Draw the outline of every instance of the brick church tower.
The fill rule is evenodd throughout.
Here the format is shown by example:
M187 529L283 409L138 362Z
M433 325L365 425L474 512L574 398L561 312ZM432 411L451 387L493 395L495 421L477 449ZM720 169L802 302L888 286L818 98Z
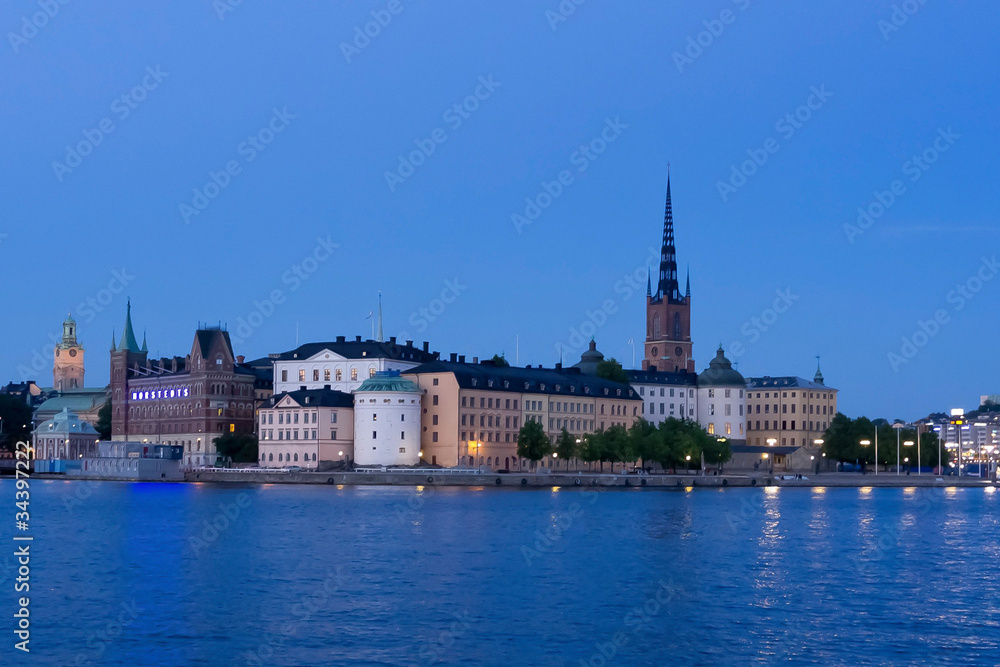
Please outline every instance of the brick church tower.
M113 335L110 357L112 416L112 440L128 440L128 417L127 413L130 369L146 366L148 353L145 338L140 349L135 337L131 319L131 305L128 301L125 327L120 343L116 346Z
M647 303L645 353L641 368L673 372L684 371L695 372L695 364L692 354L690 306L690 280L688 275L685 295L680 295L671 201L670 179L668 175L665 213L658 282L655 294L652 289L650 280L647 281Z

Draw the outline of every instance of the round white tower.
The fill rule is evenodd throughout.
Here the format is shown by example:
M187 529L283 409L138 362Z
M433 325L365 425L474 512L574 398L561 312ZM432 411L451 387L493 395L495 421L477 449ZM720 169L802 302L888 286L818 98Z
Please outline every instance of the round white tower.
M720 346L714 359L710 362L709 367L698 376L698 421L710 434L743 444L746 439L745 393L746 389L746 382L743 376L733 368L731 362L726 358L722 347Z
M422 390L412 381L402 378L397 371L378 372L363 382L354 392L354 442L355 464L359 466L406 466L419 464L421 440L421 402Z

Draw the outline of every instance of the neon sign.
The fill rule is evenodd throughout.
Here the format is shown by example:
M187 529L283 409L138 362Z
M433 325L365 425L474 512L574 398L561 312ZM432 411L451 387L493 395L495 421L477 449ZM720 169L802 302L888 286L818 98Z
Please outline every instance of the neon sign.
M167 389L163 389L136 391L131 391L131 400L135 401L148 400L159 400L166 399L185 398L190 395L190 388L185 386Z

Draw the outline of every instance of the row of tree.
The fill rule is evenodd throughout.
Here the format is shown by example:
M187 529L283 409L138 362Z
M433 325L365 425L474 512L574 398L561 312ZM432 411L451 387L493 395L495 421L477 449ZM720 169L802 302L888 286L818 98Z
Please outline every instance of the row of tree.
M628 428L617 425L578 437L571 434L564 428L553 444L541 423L534 421L527 421L519 430L517 453L519 457L536 462L554 454L568 465L572 458L589 463L600 462L602 471L604 463L630 463L641 462L643 468L655 463L665 469L691 466L700 467L703 455L705 463L720 466L731 458L730 441L707 433L694 421L669 418L657 426L641 418Z
M875 442L877 429L878 447L878 464L895 465L897 460L897 430L884 419L872 420L865 417L852 419L839 412L833 419L824 436L823 450L828 458L843 462L875 463ZM939 459L939 439L935 432L920 433L919 462L922 467L937 467ZM909 458L909 467L917 467L918 449L917 445L908 446L901 444L908 441L917 443L917 434L914 429L902 428L898 436L900 461ZM940 447L941 466L948 466L949 453L946 448ZM861 441L868 441L869 445L862 445Z

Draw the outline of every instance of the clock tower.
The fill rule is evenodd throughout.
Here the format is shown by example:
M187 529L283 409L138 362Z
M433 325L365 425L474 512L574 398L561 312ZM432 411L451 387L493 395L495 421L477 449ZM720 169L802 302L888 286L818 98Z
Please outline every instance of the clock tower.
M655 293L652 289L651 280L647 280L647 302L645 354L642 369L674 372L695 372L695 364L692 353L690 306L691 296L689 275L687 281L685 294L680 294L674 234L670 182L668 172L665 213L658 281Z
M77 326L73 317L69 313L63 324L63 333L61 341L56 345L54 353L53 382L53 388L59 392L84 388L84 349L77 341Z

